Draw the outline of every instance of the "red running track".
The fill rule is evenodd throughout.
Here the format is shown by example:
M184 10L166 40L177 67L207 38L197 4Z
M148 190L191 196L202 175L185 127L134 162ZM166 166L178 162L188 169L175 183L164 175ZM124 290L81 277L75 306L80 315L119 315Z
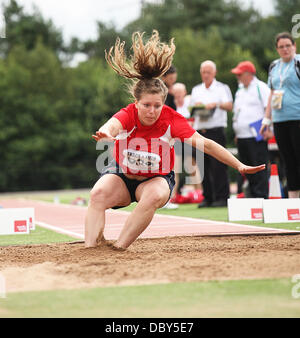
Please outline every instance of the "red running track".
M173 236L212 236L235 235L257 235L262 234L267 235L300 233L300 232L287 230L253 226L234 223L212 221L208 220L183 217L156 214L147 229L141 234L140 238L151 238ZM23 199L7 199L5 200L0 200L0 205L6 208L33 207L35 210L35 216L36 224L56 231L62 233L68 234L76 238L84 239L84 221L87 207L52 203ZM117 238L125 221L129 214L129 212L117 210L106 210L106 226L104 234L107 239L112 240Z

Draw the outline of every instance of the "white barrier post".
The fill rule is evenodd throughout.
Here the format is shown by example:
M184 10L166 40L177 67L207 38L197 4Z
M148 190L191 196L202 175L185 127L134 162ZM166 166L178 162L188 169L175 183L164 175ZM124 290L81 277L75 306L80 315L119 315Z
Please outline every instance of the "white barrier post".
M289 198L285 199L264 200L263 204L264 214L264 223L281 223L300 222L300 199L298 198L293 199Z
M34 230L35 226L34 208L5 208L0 210L0 235L21 234L29 234L30 230Z
M263 219L263 198L229 198L228 201L228 217L229 221L255 221Z

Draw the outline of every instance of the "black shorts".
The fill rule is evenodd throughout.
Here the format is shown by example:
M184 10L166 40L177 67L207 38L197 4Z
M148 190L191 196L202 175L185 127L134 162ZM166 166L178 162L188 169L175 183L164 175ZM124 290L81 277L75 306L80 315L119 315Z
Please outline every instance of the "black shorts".
M169 199L170 199L173 189L175 185L175 178L174 171L171 171L169 174L165 175L156 175L153 177L148 177L144 180L140 180L130 179L126 177L122 170L119 166L115 161L110 162L108 166L103 169L100 176L101 177L107 174L114 174L118 176L122 179L126 186L130 194L131 200L131 202L137 202L136 195L135 197L135 192L138 186L142 183L151 180L151 179L156 177L160 177L164 178L167 182L170 190ZM122 208L125 206L115 206L111 208L113 209L117 209Z

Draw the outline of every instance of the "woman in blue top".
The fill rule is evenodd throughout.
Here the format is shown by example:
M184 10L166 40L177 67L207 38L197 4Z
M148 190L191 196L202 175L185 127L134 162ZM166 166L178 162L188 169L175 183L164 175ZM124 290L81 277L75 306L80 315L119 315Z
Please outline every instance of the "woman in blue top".
M270 66L268 82L271 92L265 116L262 123L261 132L263 135L267 129L273 123L275 137L278 145L279 151L285 164L286 170L288 193L289 198L300 198L300 55L296 53L296 45L292 36L288 33L281 33L276 36L276 48L279 55L280 59L274 61Z

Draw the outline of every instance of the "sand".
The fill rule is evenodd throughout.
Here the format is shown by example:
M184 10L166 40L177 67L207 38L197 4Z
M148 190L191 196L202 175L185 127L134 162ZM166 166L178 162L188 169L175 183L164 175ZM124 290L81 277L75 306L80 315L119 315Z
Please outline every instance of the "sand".
M300 235L283 235L255 236L192 237L171 237L155 239L139 239L123 252L119 252L106 245L102 245L95 248L85 248L82 242L40 245L35 245L0 247L0 272L5 279L6 285L6 292L15 292L45 290L72 289L112 286L153 284L160 283L201 281L273 278L291 277L300 273Z

